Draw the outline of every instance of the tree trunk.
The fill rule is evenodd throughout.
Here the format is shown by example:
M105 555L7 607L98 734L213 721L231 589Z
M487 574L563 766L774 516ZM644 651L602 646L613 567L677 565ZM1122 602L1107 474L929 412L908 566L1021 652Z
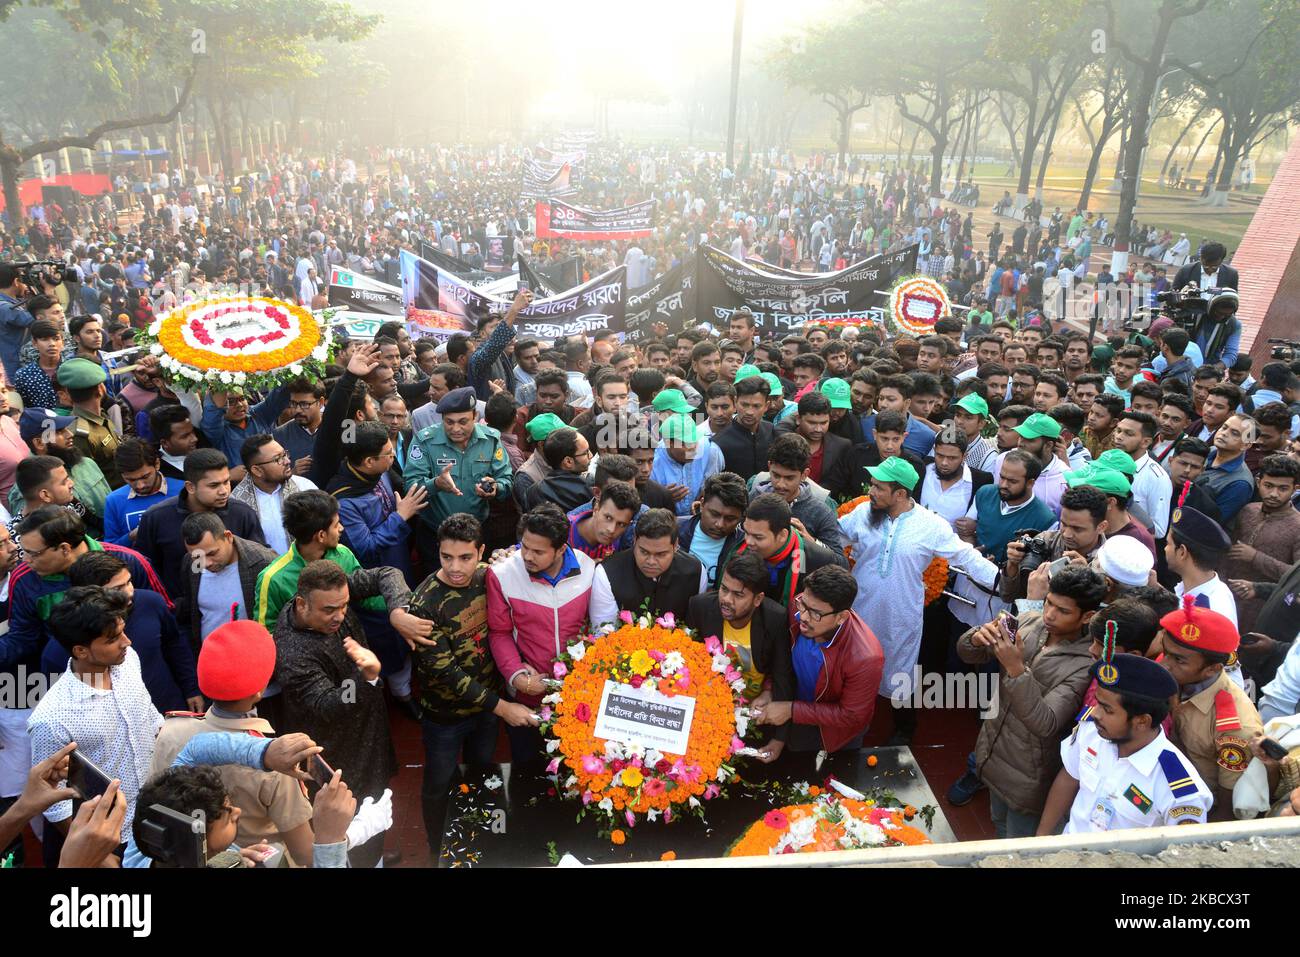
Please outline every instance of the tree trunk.
M1159 185L1165 185L1166 175L1172 159L1186 134L1195 126L1204 112L1206 106L1202 105L1190 122L1185 126L1168 151L1161 168L1158 180Z
M1120 134L1120 141L1117 153L1110 191L1119 193L1123 188L1123 173L1128 143L1130 120L1126 117L1121 127Z
M913 167L916 148L921 126L917 125L909 149L907 161L907 166L909 170Z
M1232 178L1239 156L1245 143L1249 141L1249 137L1242 128L1243 124L1239 122L1225 128L1225 135L1221 143L1221 164L1213 189L1205 200L1207 206L1220 207L1227 205L1232 183Z
M1141 164L1148 133L1151 101L1155 91L1164 57L1170 31L1175 21L1184 12L1171 0L1162 0L1151 49L1146 60L1142 64L1141 81L1130 100L1133 106L1130 118L1129 138L1124 159L1124 173L1119 208L1115 221L1115 243L1110 271L1116 276L1124 275L1128 267L1129 245L1134 211L1140 186Z
M852 116L856 110L850 108L845 108L838 113L838 134L837 145L839 166L842 168L846 162L847 153L849 148Z
M1035 197L1041 201L1043 197L1043 187L1046 173L1052 152L1053 145L1059 122L1061 110L1057 109L1048 132L1043 144L1043 153L1035 186Z
M1082 212L1087 210L1096 177L1104 149L1113 129L1108 134L1105 121L1093 146L1079 198L1076 205Z
M1216 117L1202 136L1191 156L1184 170L1183 179L1186 180L1188 175L1194 167L1196 161L1202 148L1209 137L1221 121L1222 117Z
M19 185L21 164L17 157L16 151L12 154L6 146L0 153L0 176L3 180L3 192L5 200L5 209L11 229L16 229L22 224L25 210L20 197Z

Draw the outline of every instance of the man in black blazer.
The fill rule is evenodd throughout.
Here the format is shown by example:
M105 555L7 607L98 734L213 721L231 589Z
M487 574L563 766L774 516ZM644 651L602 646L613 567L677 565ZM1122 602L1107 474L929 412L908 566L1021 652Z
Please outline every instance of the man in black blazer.
M738 651L746 684L746 697L758 705L771 700L793 700L797 689L791 655L792 633L786 611L780 604L765 595L770 575L766 563L754 552L742 552L729 560L719 575L717 589L691 598L688 604L687 622L702 642L714 636L721 641L730 641ZM762 753L760 760L771 762L782 752L790 724L777 726L764 726L771 732L765 743L757 745Z
M1210 242L1201 247L1199 261L1192 261L1180 268L1173 281L1172 288L1178 291L1193 281L1202 291L1212 288L1230 288L1238 291L1239 275L1233 267L1222 264L1226 254L1226 248L1222 243Z

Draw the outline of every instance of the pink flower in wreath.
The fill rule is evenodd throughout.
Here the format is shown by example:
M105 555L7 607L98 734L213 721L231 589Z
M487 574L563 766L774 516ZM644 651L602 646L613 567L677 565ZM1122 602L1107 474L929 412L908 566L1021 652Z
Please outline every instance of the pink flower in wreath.
M741 750L746 746L740 737L733 735L731 740L730 753L734 754Z
M672 763L665 758L661 758L655 765L655 771L661 774L668 774L672 771L673 767Z
M583 792L581 799L584 806L589 804L595 799L590 789Z
M574 711L574 717L581 722L587 722L591 716L591 709L587 702L579 702Z
M633 621L633 616L630 610L622 610L619 615L619 619L625 624L631 624Z
M568 673L567 666L562 662L558 661L554 663L553 670L554 677L557 679L563 679Z
M549 705L545 705L540 709L539 716L540 721L545 722L549 721L553 715L553 711Z
M599 774L605 771L606 767L604 760L598 756L593 754L589 754L583 757L582 762L584 770L589 774Z
M559 758L553 758L548 764L546 768L546 774L555 774L559 772L560 762Z
M657 620L657 624L669 629L672 629L676 627L675 617L674 613L670 611L661 618Z
M778 830L783 830L787 828L789 824L787 816L780 810L773 810L768 812L764 817L764 823L769 827Z
M625 819L629 827L634 827L636 823L636 819L635 815L630 809L625 812Z
M705 639L704 645L710 655L715 655L721 652L722 648L722 642L715 636L710 636Z
M644 681L643 677L639 675L632 675L629 681L630 685L635 688L640 688Z
M666 790L666 786L662 780L658 778L646 778L642 786L643 793L649 796L656 796L662 794Z
M662 662L666 656L663 652L656 650L650 650L648 653L651 658L657 662Z
M722 792L716 783L710 783L705 789L703 796L705 800L711 800L717 797Z

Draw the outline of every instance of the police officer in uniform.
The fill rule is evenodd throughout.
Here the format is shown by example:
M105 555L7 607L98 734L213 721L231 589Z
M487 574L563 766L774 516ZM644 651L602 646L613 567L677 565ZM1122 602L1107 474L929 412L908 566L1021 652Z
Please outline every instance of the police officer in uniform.
M510 463L497 430L477 422L476 397L473 387L464 387L449 392L437 403L436 410L442 417L440 423L420 430L413 437L403 475L408 495L416 483L424 484L429 495L429 507L420 515L425 533L416 537L429 568L437 568L437 527L451 514L466 512L483 522L487 521L491 501L510 498L513 480Z
M1233 623L1221 614L1196 605L1193 596L1185 596L1183 607L1162 617L1158 643L1163 653L1159 663L1171 673L1179 687L1179 701L1173 711L1173 741L1188 757L1203 780L1212 788L1216 802L1215 819L1231 820L1231 792L1252 758L1249 741L1263 730L1261 718L1247 695L1229 676L1225 669L1234 660L1240 637Z
M1134 654L1105 654L1091 669L1097 684L1097 704L1086 710L1071 736L1060 744L1063 766L1047 798L1037 835L1054 834L1062 816L1069 813L1064 833L1081 833L1205 822L1214 799L1210 790L1178 749L1166 737L1161 726L1178 688L1173 676L1159 664Z
M120 439L112 423L102 412L102 402L105 395L107 376L102 366L83 358L72 358L61 363L57 371L57 383L68 391L71 402L71 413L77 419L74 446L98 465L110 487L115 488L123 484L118 471L115 456Z

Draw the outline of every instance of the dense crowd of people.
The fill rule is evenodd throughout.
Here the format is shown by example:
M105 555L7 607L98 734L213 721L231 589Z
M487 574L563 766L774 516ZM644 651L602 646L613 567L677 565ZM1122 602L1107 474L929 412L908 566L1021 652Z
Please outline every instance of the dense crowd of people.
M984 675L998 690L950 803L986 788L999 837L1134 827L1300 810L1300 665L1294 583L1300 576L1300 366L1279 360L1255 370L1233 334L1236 275L1213 243L1184 268L1211 294L1195 323L1165 318L1097 340L1043 308L1043 279L1087 264L1088 216L1038 218L972 254L971 219L931 203L922 176L901 168L848 177L772 154L745 158L735 173L703 154L595 147L587 153L583 202L614 207L654 191L660 218L652 241L580 244L536 239L519 188L521 158L461 148L318 160L284 157L227 184L159 173L160 203L128 226L102 202L44 208L0 237L0 343L8 394L0 411L0 574L4 574L0 670L14 688L45 691L0 702L0 843L21 862L21 830L33 819L48 863L160 865L147 838L153 806L206 814L210 863L380 864L397 766L390 722L418 721L424 745L423 816L436 853L460 764L487 775L504 729L516 781L547 765L538 716L557 649L629 608L674 618L738 651L760 731L755 762L794 779L855 755L871 727L892 720L890 745L908 744L925 715L909 689L928 676ZM579 254L587 276L626 262L631 286L645 285L706 242L775 266L825 271L918 242L918 269L944 281L960 309L920 339L868 326L810 325L773 340L741 309L724 329L692 326L633 346L611 331L550 342L515 333L531 292L444 342L412 339L403 321L385 322L371 343L339 338L325 379L301 378L263 394L181 391L165 381L155 356L116 355L155 314L230 285L319 307L333 265L396 281L398 251L426 241L475 267L495 234L543 264ZM110 793L74 806L62 785L75 750L113 777ZM66 276L35 279L17 258L25 254L67 262ZM938 558L951 569L946 595L926 605L926 574Z

